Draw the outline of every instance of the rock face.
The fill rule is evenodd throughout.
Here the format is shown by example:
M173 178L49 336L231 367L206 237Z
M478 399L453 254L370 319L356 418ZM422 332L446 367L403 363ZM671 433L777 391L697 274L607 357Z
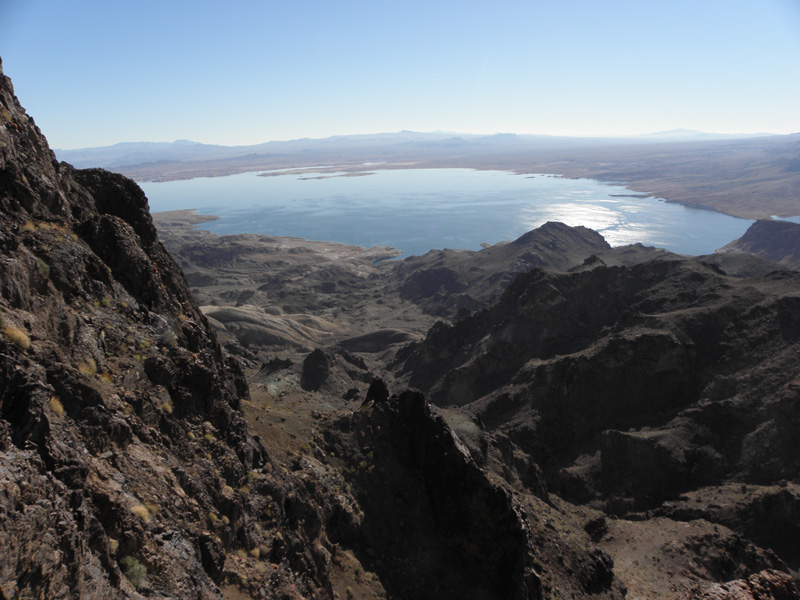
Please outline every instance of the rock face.
M732 480L765 486L800 477L797 440L792 432L800 420L796 398L800 340L800 279L793 273L777 272L759 279L740 280L723 276L715 269L692 261L671 259L626 267L597 267L565 275L537 270L519 276L495 305L451 325L441 324L431 330L424 341L399 352L395 367L402 380L428 393L435 405L460 407L476 417L490 431L504 433L542 468L549 488L565 497L620 515L661 505L687 491ZM793 562L798 553L786 549L796 527L789 513L769 539L758 539Z
M0 414L0 586L7 597L217 598L228 552L249 551L262 543L252 501L240 491L254 477L279 500L292 486L268 475L270 463L260 443L248 435L239 404L248 397L247 385L237 364L224 358L181 273L157 239L143 192L130 180L101 170L78 171L57 161L37 127L19 105L9 80L0 74ZM291 584L312 595L328 589L322 547L316 552L299 544L273 561L293 561L294 569L276 570L271 590L260 595L266 597ZM297 537L297 529L287 525L286 539Z
M744 580L737 580L722 584L713 584L709 586L699 586L686 594L683 600L790 600L798 597L800 591L791 577L784 573L773 571L763 571Z
M357 531L358 541L352 544L366 566L378 574L391 598L489 598L527 600L551 597L559 591L578 597L622 598L623 592L613 573L613 561L591 543L588 536L547 503L547 492L541 491L542 498L524 498L516 494L512 486L487 475L487 462L497 460L496 451L484 446L476 458L444 418L434 413L422 394L413 390L389 397L384 381L375 379L362 409L338 421L326 434L325 447L353 465L349 478L364 514Z
M793 270L800 270L800 224L786 221L770 220L758 220L750 226L743 236L722 248L719 252L728 254L743 253L748 253L779 264Z

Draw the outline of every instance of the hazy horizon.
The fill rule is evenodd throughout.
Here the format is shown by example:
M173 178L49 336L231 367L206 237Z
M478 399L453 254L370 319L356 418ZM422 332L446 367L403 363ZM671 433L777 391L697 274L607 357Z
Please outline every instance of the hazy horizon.
M251 144L219 144L206 142L201 140L183 139L160 141L137 139L125 140L101 146L70 148L59 148L53 147L54 150L88 150L106 148L114 146L130 144L176 145L180 144L203 145L229 147L249 147L273 143L284 143L306 141L322 141L337 138L393 136L403 134L481 137L485 137L509 135L518 136L588 139L630 139L662 136L666 137L670 136L691 138L693 136L726 136L732 139L738 137L762 137L789 135L794 135L800 132L790 132L786 134L778 134L771 132L737 132L727 133L711 132L679 128L674 130L615 135L582 135L578 134L561 136L549 134L524 134L516 132L495 132L487 134L478 134L470 132L459 132L435 130L431 131L413 131L407 130L370 132L358 134L336 134L320 138L310 137L265 140Z
M0 5L0 57L22 103L56 149L101 147L134 140L165 142L184 139L225 146L252 145L273 141L402 131L444 131L491 135L499 132L577 137L616 137L683 129L725 134L800 132L800 6L791 0L678 1L659 5L623 0L598 3L582 0L560 3L509 1L491 4L475 2L350 2L343 6L317 1L289 5L238 1L222 6L209 0L125 4L88 0L65 3L48 0L8 0Z

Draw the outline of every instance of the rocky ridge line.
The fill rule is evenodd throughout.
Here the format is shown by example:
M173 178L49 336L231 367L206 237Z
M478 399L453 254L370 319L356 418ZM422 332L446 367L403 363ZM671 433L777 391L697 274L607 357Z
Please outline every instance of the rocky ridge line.
M264 497L282 503L302 479L276 473L260 442L249 435L240 407L248 397L247 384L236 362L224 357L181 272L157 239L144 194L130 179L100 170L79 171L56 161L39 129L16 100L11 83L0 71L0 420L0 588L7 597L219 598L233 552L261 554L275 565L258 597L273 597L291 589L313 596L330 596L330 555L324 544L287 519L282 505L275 512L271 532L265 533ZM310 510L322 510L323 498L314 498ZM261 492L251 499L250 488Z

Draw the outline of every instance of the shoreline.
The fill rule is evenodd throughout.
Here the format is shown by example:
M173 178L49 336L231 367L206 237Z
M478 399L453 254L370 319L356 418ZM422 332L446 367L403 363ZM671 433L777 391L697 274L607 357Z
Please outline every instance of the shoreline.
M251 155L223 161L207 160L188 162L146 163L120 167L116 170L140 183L184 180L261 172L265 177L291 173L310 177L325 176L357 177L380 170L460 168L482 171L502 171L525 175L554 175L567 179L586 179L623 186L633 194L644 194L687 207L704 209L747 220L768 219L774 215L783 218L800 217L800 171L785 168L799 158L791 139L758 138L749 140L571 148L485 148L480 151L445 148L427 148L405 149L397 147L332 152L321 150L309 152L308 157L298 154L276 155ZM376 164L376 152L380 152L380 163Z
M696 210L706 210L741 219L748 220L772 219L776 217L782 219L800 217L800 205L793 211L770 204L754 208L750 205L747 210L726 209L715 202L678 197L667 191L655 191L639 183L604 177L590 173L561 173L541 168L518 168L495 166L482 166L463 164L432 164L404 162L400 163L386 163L377 168L373 165L341 165L316 169L305 167L297 167L277 172L269 172L259 168L250 168L243 170L233 169L212 173L180 174L154 179L133 179L137 183L164 183L174 181L186 181L195 179L224 177L264 171L258 177L277 177L287 175L300 175L299 179L309 181L345 177L357 177L373 175L378 171L385 171L409 169L433 170L438 169L467 169L477 171L498 171L522 175L534 175L555 177L573 180L588 179L600 183L624 187L633 193L610 195L614 197L625 197L637 199L655 198L670 204L676 204ZM322 175L312 177L302 177L316 172ZM325 175L325 173L340 173L337 175ZM161 211L165 212L181 212L179 211Z

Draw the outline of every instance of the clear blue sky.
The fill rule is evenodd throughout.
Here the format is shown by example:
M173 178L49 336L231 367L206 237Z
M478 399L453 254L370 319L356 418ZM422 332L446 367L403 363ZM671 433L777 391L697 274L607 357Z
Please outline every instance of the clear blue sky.
M0 0L0 55L20 99L56 149L106 145L124 141L170 141L184 139L228 145L339 134L439 130L470 133L625 134L685 128L716 132L800 132L800 0L572 0L475 2L470 0L273 1L201 0Z

